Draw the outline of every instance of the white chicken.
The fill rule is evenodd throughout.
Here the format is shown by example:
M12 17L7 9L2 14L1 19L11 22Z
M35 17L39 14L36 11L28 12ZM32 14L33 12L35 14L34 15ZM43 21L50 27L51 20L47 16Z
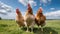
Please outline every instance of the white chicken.
M27 33L29 29L29 26L31 26L31 31L33 31L33 29L35 22L35 15L34 17L32 9L30 5L31 4L28 4L28 8L25 14L24 19L26 24L25 24L27 27Z

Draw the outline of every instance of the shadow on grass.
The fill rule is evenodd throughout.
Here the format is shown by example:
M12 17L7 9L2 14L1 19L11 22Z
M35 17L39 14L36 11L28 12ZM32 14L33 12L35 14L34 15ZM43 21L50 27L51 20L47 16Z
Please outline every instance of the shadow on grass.
M50 27L45 27L43 32L42 33L41 29L35 28L33 29L34 31L33 30L34 34L50 34L51 31L52 33L53 34L57 34L59 33ZM8 28L4 28L9 26L7 24L0 24L0 32L8 30ZM25 27L21 29L24 30L23 31L18 31L20 32L14 30L13 32L9 31L10 32L14 34L18 34L16 33L20 34L18 33L22 34L23 32L24 31L26 31L27 28ZM29 31L31 31L31 28L29 28Z
M0 27L8 27L8 25L6 24L0 24Z
M6 24L0 24L0 32L8 30L6 29L8 28L5 28L9 26Z
M41 27L40 29L36 28L35 27L33 32L35 33L33 34L50 34L51 31L52 33L53 34L57 34L59 33L50 27L45 27L43 32L41 31ZM26 27L24 28L21 29L26 31L27 28ZM29 28L29 31L31 31L31 28Z

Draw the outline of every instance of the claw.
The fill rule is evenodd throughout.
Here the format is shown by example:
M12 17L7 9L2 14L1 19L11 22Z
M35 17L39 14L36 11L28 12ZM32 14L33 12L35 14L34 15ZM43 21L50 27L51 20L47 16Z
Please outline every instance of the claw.
M28 30L25 32L30 32Z

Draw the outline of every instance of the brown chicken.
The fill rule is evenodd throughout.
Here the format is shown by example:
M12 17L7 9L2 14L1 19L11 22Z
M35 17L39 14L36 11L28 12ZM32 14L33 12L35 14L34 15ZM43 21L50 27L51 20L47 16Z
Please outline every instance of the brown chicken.
M33 31L33 27L35 22L35 15L34 17L32 9L30 5L30 4L28 4L28 8L26 12L25 17L24 17L27 28L27 33L29 29L29 26L31 26L31 31Z
M20 11L18 10L20 9L16 9L16 22L19 26L19 27L23 26L24 27L25 26L24 21L24 19Z
M43 27L46 23L45 22L46 18L43 14L42 12L42 8L41 6L37 12L36 16L35 17L35 22L38 26L38 28L40 24L41 27L41 31L43 31Z

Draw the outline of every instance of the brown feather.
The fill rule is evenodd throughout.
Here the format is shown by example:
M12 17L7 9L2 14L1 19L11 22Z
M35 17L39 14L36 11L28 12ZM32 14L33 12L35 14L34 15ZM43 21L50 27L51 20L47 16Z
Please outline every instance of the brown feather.
M16 19L16 23L20 26L24 26L24 19L20 11L18 10L20 9L16 9L16 14L17 12Z
M45 24L46 17L43 15L42 10L38 10L36 16L35 17L35 21L38 26L43 24L44 22Z

